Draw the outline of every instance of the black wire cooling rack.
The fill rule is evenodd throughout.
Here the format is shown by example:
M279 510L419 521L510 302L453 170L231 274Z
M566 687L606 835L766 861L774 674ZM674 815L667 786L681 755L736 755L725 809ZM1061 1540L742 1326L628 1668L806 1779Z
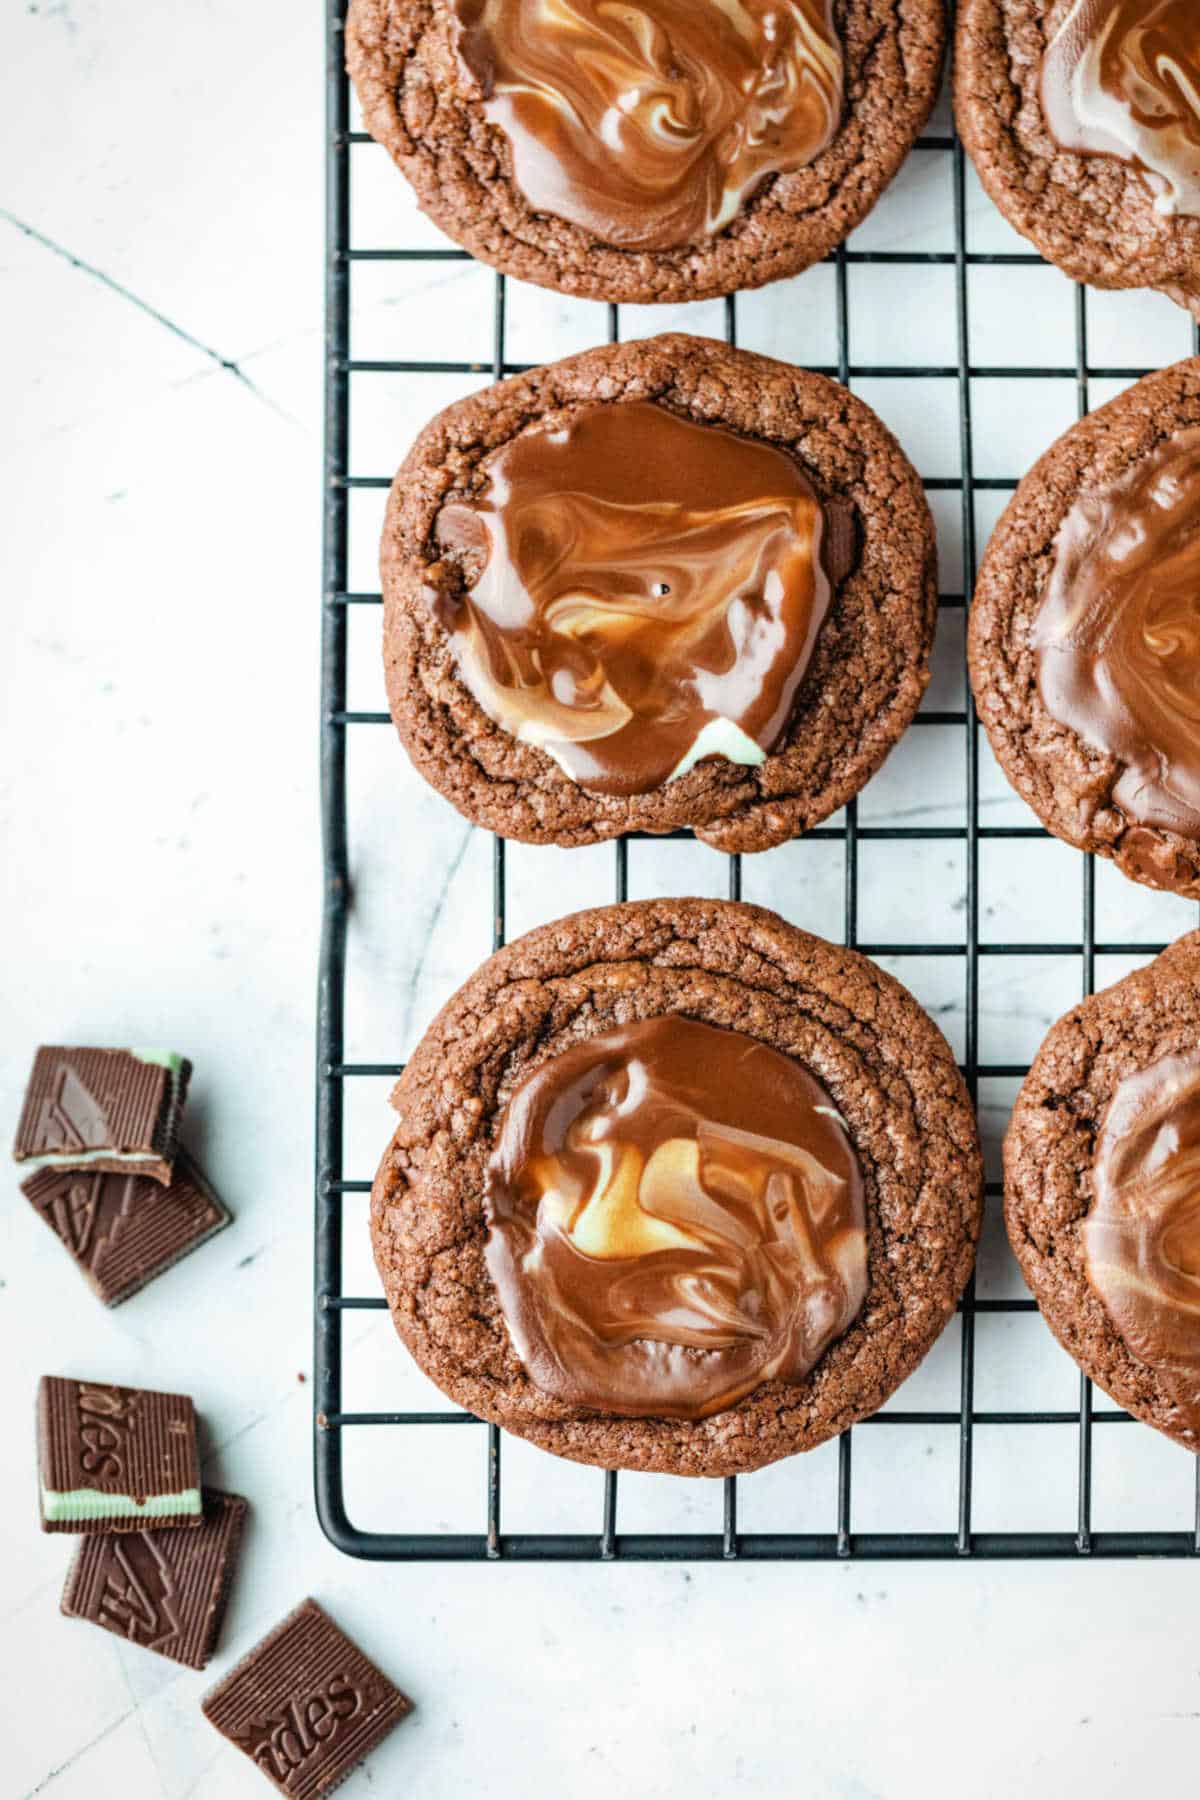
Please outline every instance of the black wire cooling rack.
M1200 1464L1193 1527L1188 1530L1092 1530L1093 1433L1131 1422L1125 1412L1094 1406L1091 1384L1081 1377L1076 1407L1066 1410L980 1411L975 1404L975 1320L985 1313L1035 1313L1032 1298L977 1299L973 1278L961 1302L959 1404L944 1410L883 1412L839 1438L835 1510L824 1532L739 1531L737 1478L725 1480L720 1532L631 1534L619 1530L617 1473L596 1472L594 1504L572 1534L506 1533L502 1517L502 1433L460 1411L343 1411L343 1336L347 1314L385 1308L383 1297L342 1291L343 1202L361 1208L370 1181L346 1178L343 1162L343 1100L348 1082L400 1073L400 1065L344 1061L346 944L351 905L346 795L348 734L388 724L387 713L347 711L348 608L379 603L379 594L347 591L350 490L387 487L387 478L350 475L350 377L359 373L507 375L520 367L505 356L506 280L495 276L491 364L408 360L362 363L350 356L350 289L359 263L468 260L458 249L355 249L350 235L351 154L364 135L352 132L343 47L344 0L328 0L326 419L321 748L325 883L317 1042L314 1421L316 1500L322 1527L336 1547L362 1558L403 1560L807 1560L1187 1556L1200 1554ZM980 825L978 732L968 689L963 710L919 713L914 727L961 727L966 789L965 825L939 828L860 825L853 801L840 824L813 830L805 841L835 841L844 860L844 940L872 956L960 958L964 988L964 1075L974 1097L981 1077L1021 1077L1025 1066L979 1061L979 976L982 957L1076 958L1084 993L1092 990L1098 955L1150 956L1161 944L1098 942L1093 859L1080 857L1080 927L1075 942L980 942L980 843L990 839L1046 838L1040 827ZM848 383L857 377L950 378L957 383L961 477L926 481L926 487L960 492L965 593L941 596L943 609L966 606L976 559L976 493L1015 488L1016 478L976 477L972 436L972 384L990 377L1073 379L1080 413L1087 411L1092 381L1135 379L1144 369L1098 367L1089 362L1087 293L1075 290L1074 365L980 368L969 360L969 273L976 264L1040 265L1036 254L967 254L965 168L961 144L948 133L921 138L918 149L942 153L951 164L955 241L951 251L875 253L840 250L833 259L838 355L822 372ZM405 1489L396 1495L396 1531L363 1531L349 1517L343 1481L344 1433L458 1425L487 1439L478 1474L478 1532L405 1532ZM863 943L859 931L859 845L872 840L959 841L965 850L966 905L961 944ZM957 1524L945 1532L852 1531L853 1435L863 1429L906 1425L954 1433L957 1441ZM848 268L870 262L908 266L946 264L954 271L953 360L941 366L854 365L850 360ZM1038 1481L1039 1431L1066 1426L1077 1435L1076 1518L1074 1531L972 1530L977 1426L1021 1425L1027 1479ZM506 934L505 844L493 840L492 926L497 947ZM613 845L611 890L596 901L627 897L628 843ZM728 893L740 898L743 871L737 855L728 858ZM737 341L737 298L724 301L724 332ZM619 336L618 308L608 307L609 336Z

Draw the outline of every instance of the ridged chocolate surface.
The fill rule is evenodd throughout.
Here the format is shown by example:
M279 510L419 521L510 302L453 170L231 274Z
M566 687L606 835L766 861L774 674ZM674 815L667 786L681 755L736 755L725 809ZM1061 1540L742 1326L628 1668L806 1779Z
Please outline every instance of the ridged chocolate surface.
M412 1702L380 1671L313 1600L307 1599L263 1640L201 1701L206 1718L232 1743L253 1759L278 1790L298 1800L330 1793L412 1709Z
M119 1159L134 1153L149 1158L137 1171L169 1184L178 1138L179 1121L191 1071L186 1059L177 1074L161 1064L142 1060L123 1049L97 1049L42 1046L36 1053L14 1146L14 1157L19 1163L44 1155L88 1157L92 1172L123 1171L128 1166Z
M125 1639L197 1670L204 1668L215 1649L248 1506L241 1496L205 1489L203 1523L194 1531L162 1529L84 1538L69 1573L61 1602L62 1613L100 1626Z
M48 1168L30 1177L20 1185L29 1202L60 1239L98 1296L110 1307L119 1304L230 1223L230 1215L187 1152L180 1151L169 1188L141 1174Z
M41 1379L38 1396L39 1469L42 1487L59 1493L93 1489L117 1502L127 1497L141 1507L153 1497L200 1489L194 1405L187 1396L46 1376ZM112 1514L87 1518L43 1519L44 1530L76 1532L137 1532L145 1520L117 1512L115 1504ZM155 1530L175 1526L199 1527L199 1513L178 1512L154 1518Z

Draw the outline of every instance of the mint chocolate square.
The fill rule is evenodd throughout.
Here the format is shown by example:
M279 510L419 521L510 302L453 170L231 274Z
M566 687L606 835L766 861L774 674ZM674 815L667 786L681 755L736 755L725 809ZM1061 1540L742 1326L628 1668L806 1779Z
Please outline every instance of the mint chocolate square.
M169 1186L178 1143L179 1121L191 1071L190 1061L173 1053L159 1050L96 1049L43 1046L36 1053L14 1147L14 1157L26 1175L51 1167L142 1174Z
M168 1188L142 1174L46 1167L20 1184L33 1208L59 1238L98 1297L110 1307L121 1303L230 1223L230 1215L187 1152L180 1150Z
M202 1512L195 1415L191 1399L181 1395L47 1376L40 1381L37 1406L39 1475L42 1528L50 1532L130 1532L147 1528L198 1527Z
M411 1710L412 1702L372 1663L313 1600L307 1599L239 1662L203 1699L202 1712L224 1736L251 1758L279 1791L297 1800L329 1794Z
M203 1520L198 1529L185 1531L163 1529L95 1535L82 1539L64 1589L60 1608L65 1615L93 1623L123 1638L195 1669L203 1669L214 1651L225 1609L247 1509L242 1497L205 1488Z

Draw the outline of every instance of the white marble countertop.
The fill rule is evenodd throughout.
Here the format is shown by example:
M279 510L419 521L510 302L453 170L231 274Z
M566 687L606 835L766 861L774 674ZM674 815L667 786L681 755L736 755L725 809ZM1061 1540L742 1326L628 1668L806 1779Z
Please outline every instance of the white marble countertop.
M312 1508L310 1454L311 1077L318 899L315 785L319 598L323 39L319 5L30 0L0 22L6 628L1 774L7 967L0 1116L9 1130L38 1040L176 1043L197 1065L186 1135L236 1214L235 1227L121 1309L105 1312L11 1186L3 1217L3 1395L11 1432L1 1492L3 1793L215 1800L269 1791L199 1714L204 1688L305 1593L315 1594L414 1697L419 1710L345 1787L347 1796L700 1795L802 1793L811 1800L1185 1792L1200 1734L1195 1565L363 1566L323 1540ZM219 1655L200 1677L57 1613L69 1542L37 1531L27 1426L35 1377L45 1369L187 1390L204 1416L207 1477L247 1494L254 1510ZM435 1006L486 950L473 904L486 847L414 779L383 729L355 751L351 792L357 887L348 1054L395 1061ZM447 264L410 278L378 270L355 289L356 353L440 331L468 344L488 275ZM1070 364L1071 290L1053 271L1021 270L980 281L972 324L976 361L1026 361L1034 330L1045 362ZM1133 1427L1102 1435L1097 1524L1186 1525L1193 1472L1186 1454ZM1048 1429L1044 1457L993 1439L977 1482L979 1528L1072 1524L1074 1434ZM856 1448L856 1527L946 1525L954 1483L933 1440L884 1453L885 1431ZM1029 1317L991 1321L979 1344L979 1405L1075 1404L1075 1373ZM938 267L891 290L855 283L855 360L926 361L928 336L949 330ZM1077 968L1035 971L992 959L980 1022L989 1059L1019 1061L1076 993ZM912 735L863 799L863 817L961 817L961 770L930 730ZM921 869L877 866L864 901L913 942L960 930L961 872L951 849ZM981 471L1028 459L1073 416L1072 383L979 393ZM1058 845L983 870L985 932L1024 935L1035 894L1075 919L1078 869ZM829 359L826 270L743 303L743 341L803 360ZM1189 350L1187 323L1164 301L1098 298L1090 313L1095 361L1166 361ZM747 867L746 891L833 935L840 930L840 874L798 845ZM435 1464L397 1468L394 1453L364 1471L361 1522L450 1525L456 1491ZM878 382L861 390L897 426L926 475L946 472L955 447L954 390ZM355 408L355 468L387 474L439 394L389 381ZM599 860L512 855L511 932L592 896ZM945 231L944 166L916 158L861 237L878 248ZM598 336L593 311L521 292L510 303L509 355L541 359ZM381 155L364 145L355 212L360 241L429 241ZM396 1404L415 1378L381 1317L354 1329L356 1405ZM635 846L630 892L718 890L724 869L706 851ZM1102 876L1102 935L1171 937L1194 913ZM631 1485L625 1528L709 1527L711 1486ZM754 1481L744 1523L799 1519L829 1473L817 1462ZM347 1123L350 1149L368 1173L388 1130L382 1089L370 1088ZM379 705L376 616L353 620L352 705ZM942 963L905 971L954 1039L962 1010ZM532 1523L554 1513L541 1469L512 1454L512 1506ZM905 1397L955 1395L957 1348L948 1341ZM993 1219L979 1277L1000 1294L1016 1279ZM370 507L355 524L353 585L373 585ZM1011 247L1003 226L973 192L974 247ZM952 622L931 705L960 696ZM984 773L989 818L1022 816L1003 783ZM939 509L948 589L956 553L951 509ZM360 1231L347 1251L352 1275L373 1281ZM710 309L679 309L668 322L711 330ZM630 308L629 336L657 329L663 316ZM983 1096L994 1143L1008 1094Z

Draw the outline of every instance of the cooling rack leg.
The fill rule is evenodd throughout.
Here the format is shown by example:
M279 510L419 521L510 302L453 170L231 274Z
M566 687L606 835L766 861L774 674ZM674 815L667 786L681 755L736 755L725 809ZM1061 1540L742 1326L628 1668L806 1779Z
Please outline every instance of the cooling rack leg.
M342 1086L334 1071L343 1061L345 951L349 898L345 789L346 732L331 717L344 709L346 690L346 611L339 598L346 585L348 529L344 476L349 446L349 396L345 368L349 346L349 279L350 183L347 86L343 70L343 28L338 8L330 11L327 50L327 119L328 123L324 511L320 752L324 885L317 1013L314 1304L314 1472L316 1505L323 1528L338 1546L353 1551L360 1548L344 1508L340 1428L324 1424L341 1411L341 1311L326 1304L342 1292Z
M965 156L957 140L953 152L953 183L956 245L955 272L960 457L961 461L964 600L969 608L976 568L976 534L974 508L974 468L970 374L966 231ZM964 670L966 723L965 768L967 793L965 1015L965 1077L973 1104L978 1103L979 787L977 722L970 685ZM971 1508L973 1477L973 1400L975 1332L975 1278L972 1272L963 1296L961 1319L959 1478L957 1545L960 1555L972 1553Z
M616 1471L605 1471L604 1478L603 1511L600 1551L602 1560L613 1560L616 1554L616 1528L618 1477Z

